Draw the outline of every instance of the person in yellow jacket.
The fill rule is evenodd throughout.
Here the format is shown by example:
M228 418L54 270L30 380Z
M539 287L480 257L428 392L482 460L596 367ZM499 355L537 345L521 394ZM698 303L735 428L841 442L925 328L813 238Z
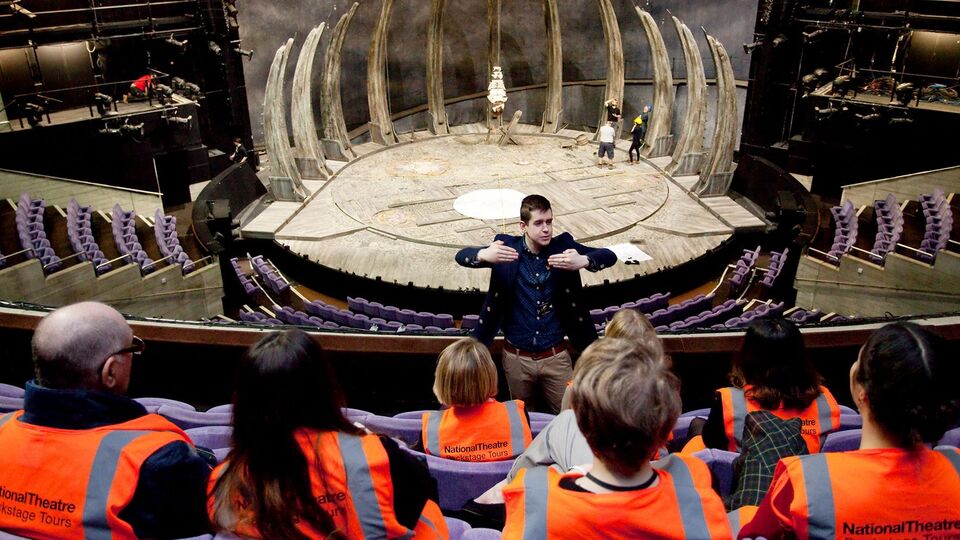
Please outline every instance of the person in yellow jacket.
M512 459L521 454L533 439L524 403L521 399L499 402L495 399L498 389L498 378L496 367L486 346L472 338L462 338L445 348L439 357L433 390L438 399L448 409L423 413L422 442L425 453L455 460L480 462Z
M589 472L560 473L549 467L524 468L503 490L506 508L505 539L587 538L659 538L730 539L732 534L722 502L711 486L711 476L706 464L693 457L673 455L657 462L650 461L666 440L680 412L679 382L653 348L622 339L604 338L587 347L580 360L584 368L577 371L571 389L572 407L580 428L596 458Z
M403 538L447 539L449 535L437 502L436 485L423 464L397 446L392 439L371 434L347 420L341 409L343 403L330 361L315 340L299 329L269 334L247 351L238 368L233 404L233 446L225 461L214 470L209 483L208 513L215 530L253 538L278 539L364 539Z

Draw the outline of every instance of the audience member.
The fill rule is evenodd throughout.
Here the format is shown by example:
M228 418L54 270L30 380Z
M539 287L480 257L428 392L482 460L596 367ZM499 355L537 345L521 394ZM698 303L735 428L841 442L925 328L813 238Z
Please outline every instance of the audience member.
M893 323L875 331L860 350L859 357L850 370L851 393L864 421L860 450L785 458L779 462L770 490L751 521L740 530L740 537L857 538L954 538L960 535L960 452L955 448L932 450L923 445L936 440L958 420L960 363L946 351L944 339L913 323Z
M341 410L342 400L329 359L315 341L300 329L271 333L249 349L238 368L233 404L233 446L226 460L214 470L209 487L209 513L215 529L249 537L294 539L299 538L448 538L446 526L437 504L436 487L425 466L400 448L392 439L369 434L346 419Z
M522 452L533 438L523 401L515 400L503 403L496 401L498 374L487 347L472 338L463 338L446 347L439 357L433 390L441 404L450 408L423 414L422 443L426 453L460 461L496 461L514 458Z
M577 421L595 457L592 469L588 473L574 472L563 475L548 467L525 469L503 490L507 515L503 538L597 537L624 538L730 538L731 532L721 500L711 487L711 475L706 465L695 458L675 455L654 463L650 461L665 442L681 410L678 379L666 368L666 362L647 348L625 339L603 338L584 351L581 361L587 365L577 371L572 388L572 402Z
M0 483L3 493L0 530L32 538L177 538L204 534L209 528L203 508L211 463L199 454L187 436L178 427L123 395L128 388L134 356L145 350L143 341L136 337L121 314L105 304L86 302L66 306L47 315L39 324L31 341L37 380L26 383L24 410L0 416Z
M783 319L764 319L754 323L747 329L740 353L734 357L731 377L732 387L719 389L708 417L702 428L702 440L693 438L683 451L690 452L706 447L740 451L745 417L750 412L765 410L782 419L798 418L802 420L802 434L810 453L818 452L827 434L839 428L840 414L839 405L826 387L820 385L820 376L805 353L802 335L794 323Z

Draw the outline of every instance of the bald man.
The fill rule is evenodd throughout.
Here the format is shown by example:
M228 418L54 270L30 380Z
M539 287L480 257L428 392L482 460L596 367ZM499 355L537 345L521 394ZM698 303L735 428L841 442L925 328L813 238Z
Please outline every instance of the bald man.
M199 453L180 429L157 414L148 414L142 405L126 397L134 357L145 349L119 312L104 304L87 302L64 307L47 315L36 328L32 343L36 380L27 383L23 410L0 416L0 530L27 537L74 538L173 538L195 536L208 532L205 504L211 462Z

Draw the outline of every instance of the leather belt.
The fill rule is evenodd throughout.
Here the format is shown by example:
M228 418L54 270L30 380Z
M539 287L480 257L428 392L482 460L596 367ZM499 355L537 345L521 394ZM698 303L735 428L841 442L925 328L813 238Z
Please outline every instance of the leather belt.
M562 343L539 352L534 352L522 350L505 341L503 346L503 350L514 355L530 358L534 360L541 360L561 353L567 351L567 346Z

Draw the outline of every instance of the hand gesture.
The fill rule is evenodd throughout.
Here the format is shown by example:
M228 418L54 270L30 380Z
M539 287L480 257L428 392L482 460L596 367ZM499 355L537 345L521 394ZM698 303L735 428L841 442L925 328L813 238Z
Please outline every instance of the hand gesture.
M589 259L584 255L579 254L576 249L570 248L561 253L552 255L548 259L548 266L552 268L575 271L587 267L590 263Z
M516 250L508 246L504 245L504 241L499 240L492 242L488 247L483 249L478 252L478 259L489 264L497 264L511 262L517 260L518 254Z

